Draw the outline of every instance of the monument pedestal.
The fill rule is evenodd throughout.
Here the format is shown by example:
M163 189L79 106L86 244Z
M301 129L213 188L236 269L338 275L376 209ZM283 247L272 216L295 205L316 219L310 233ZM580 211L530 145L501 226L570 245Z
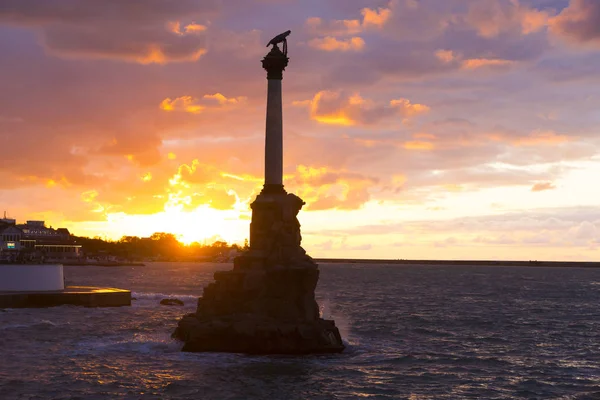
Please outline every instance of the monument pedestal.
M196 313L186 315L179 323L173 336L185 342L183 351L201 352L206 351L258 354L300 354L341 352L345 349L338 329L333 321L320 318L318 305L315 299L315 290L319 276L318 266L301 247L300 225L296 217L304 202L298 197L282 190L278 193L261 193L252 205L251 246L247 253L235 259L233 270L214 272L215 281L204 288L203 295L199 300Z
M215 282L205 287L203 297L199 299L196 313L186 315L179 323L173 336L185 342L182 351L199 352L231 352L253 354L301 354L341 352L344 348L339 332L334 322L319 318L318 306L314 298L314 292L318 279L319 273L318 269L275 268L268 270L239 270L215 272Z

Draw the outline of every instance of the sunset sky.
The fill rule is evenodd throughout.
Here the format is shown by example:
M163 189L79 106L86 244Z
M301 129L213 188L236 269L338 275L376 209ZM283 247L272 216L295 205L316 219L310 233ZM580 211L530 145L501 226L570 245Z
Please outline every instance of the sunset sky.
M303 246L314 257L374 258L600 260L600 0L299 0L1 0L0 7L0 135L2 146L0 169L0 210L17 220L42 219L54 227L66 227L76 235L117 239L124 235L148 236L154 232L175 232L184 242L222 240L241 243L249 234L250 204L263 184L266 75L260 64L270 38L290 28L289 65L284 74L284 183L287 190L296 193L308 203L299 216L303 231Z

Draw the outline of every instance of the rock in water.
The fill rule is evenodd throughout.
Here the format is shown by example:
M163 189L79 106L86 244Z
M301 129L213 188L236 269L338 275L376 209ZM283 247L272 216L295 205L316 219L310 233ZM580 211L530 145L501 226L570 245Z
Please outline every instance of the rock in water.
M230 271L219 271L214 274L215 281L204 288L203 295L198 301L197 311L182 318L172 336L185 342L182 351L199 352L229 352L255 354L291 354L336 353L345 349L338 329L333 321L320 318L314 292L319 278L318 266L300 246L300 227L296 215L304 203L299 197L284 192L273 194L260 194L252 205L251 246L248 252L234 260L234 269Z
M178 306L184 306L184 302L182 300L176 299L164 299L160 301L161 306L162 305L166 305L171 306L173 305Z

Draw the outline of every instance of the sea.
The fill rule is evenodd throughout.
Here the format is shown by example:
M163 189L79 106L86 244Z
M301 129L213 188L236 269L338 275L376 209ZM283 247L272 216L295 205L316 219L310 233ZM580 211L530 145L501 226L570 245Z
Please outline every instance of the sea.
M348 347L342 354L311 356L251 356L239 354L181 353L182 344L169 338L180 317L195 310L196 301L217 270L231 269L231 264L193 263L150 263L143 267L65 267L66 284L116 287L133 291L132 307L108 308L87 308L68 306L43 309L0 309L0 399L361 399L600 399L600 269L482 266L359 264L321 264L317 296L324 318L334 318ZM158 305L162 298L179 298L186 304L182 307Z

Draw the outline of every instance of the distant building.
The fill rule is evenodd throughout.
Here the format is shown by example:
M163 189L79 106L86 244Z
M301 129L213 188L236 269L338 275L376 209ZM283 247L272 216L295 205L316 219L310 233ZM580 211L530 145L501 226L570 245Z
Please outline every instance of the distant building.
M5 260L14 260L21 254L26 254L33 257L39 257L49 262L58 262L79 259L82 255L82 246L77 244L66 228L55 229L46 227L44 221L28 221L24 224L16 224L16 220L1 219L0 222L0 259Z
M21 249L20 241L23 236L23 231L15 226L14 224L8 225L0 226L0 251L8 250L9 251L17 251Z

